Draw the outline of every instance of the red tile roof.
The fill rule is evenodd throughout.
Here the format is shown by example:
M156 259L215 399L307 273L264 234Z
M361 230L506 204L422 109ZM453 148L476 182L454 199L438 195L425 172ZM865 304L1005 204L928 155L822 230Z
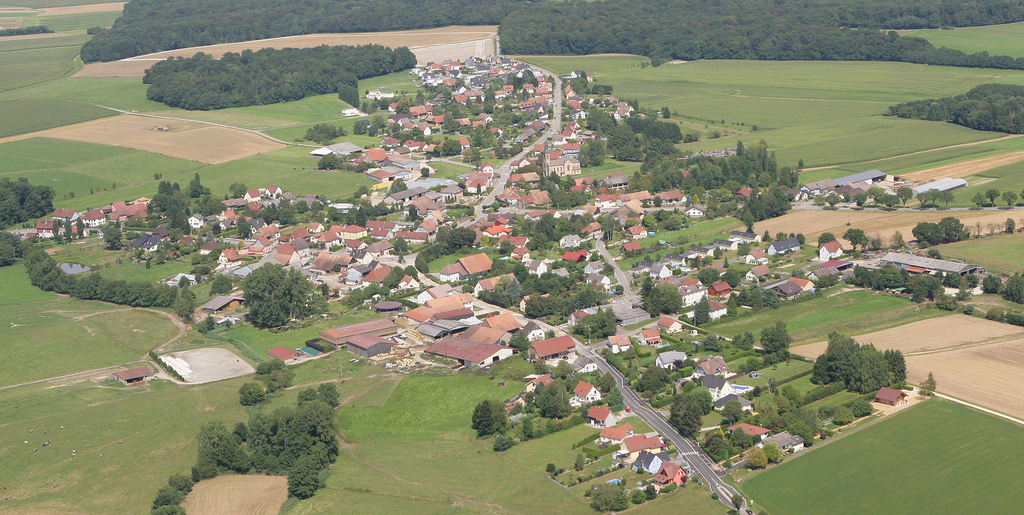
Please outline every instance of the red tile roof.
M576 387L575 386L574 393L579 397L584 397L591 393L595 388L594 386L584 381L580 381Z
M587 417L593 419L603 421L607 419L611 413L611 410L606 406L594 406L588 411Z
M648 437L645 435L637 435L625 439L624 443L627 449L630 453L637 452L644 450L650 450L664 448L665 445L659 436L654 436Z
M600 436L614 440L623 440L628 433L633 430L632 424L627 423L614 427L606 428L601 431Z
M544 340L533 343L530 348L536 353L538 357L543 358L569 352L575 349L576 343L571 336L566 335Z
M289 349L284 347L276 347L267 351L267 355L282 359L283 360L291 359L295 355L295 351Z
M738 429L751 436L758 436L769 433L771 430L761 427L757 426L747 423L741 423L728 427L728 431L734 431Z

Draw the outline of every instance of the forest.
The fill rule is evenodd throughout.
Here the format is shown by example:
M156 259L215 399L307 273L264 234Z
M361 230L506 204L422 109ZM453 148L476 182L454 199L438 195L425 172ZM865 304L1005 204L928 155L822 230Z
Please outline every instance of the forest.
M31 185L26 178L18 178L15 182L7 178L1 178L0 183L0 230L4 228L47 215L53 212L53 206L52 202L55 196L55 191L52 187L45 185Z
M1024 86L1003 84L985 84L976 87L963 94L944 98L923 100L891 106L884 114L890 116L936 121L945 121L978 130L1004 132L1014 134L1024 134Z
M134 0L125 5L124 12L111 29L94 28L89 31L96 36L83 45L81 56L84 62L109 61L160 51L195 46L315 33L373 32L432 28L453 25L497 25L520 0L336 0L332 1L302 0L283 2L267 0Z
M227 53L219 60L201 52L190 58L173 58L158 63L146 71L143 82L150 85L147 91L147 98L170 106L193 110L206 110L267 104L298 100L307 96L334 93L346 97L358 88L358 80L408 69L416 65L416 57L405 47L391 49L377 45L323 47L310 48L262 49L255 52L247 50L240 53Z

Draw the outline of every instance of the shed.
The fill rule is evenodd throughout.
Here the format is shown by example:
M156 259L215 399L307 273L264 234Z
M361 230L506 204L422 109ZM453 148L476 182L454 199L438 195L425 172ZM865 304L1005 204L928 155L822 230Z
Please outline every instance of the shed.
M131 369L112 373L111 378L127 385L143 383L149 380L155 373L148 367L138 367Z
M211 313L220 311L224 309L233 309L239 307L244 303L244 299L240 297L226 296L217 296L206 303L200 308Z
M346 350L351 353L365 358L369 358L373 356L390 352L394 343L391 341L377 336L366 334L358 334L349 338L346 345Z
M907 398L907 394L901 390L886 387L882 387L877 393L875 397L875 401L890 406L897 406L906 402Z
M402 303L395 301L386 301L375 304L374 309L379 313L387 313L398 312L402 310Z
M350 337L359 334L370 334L376 336L384 337L397 334L399 328L392 318L386 318L377 320L367 321L319 331L319 337L323 340L336 345L342 345L346 343Z
M270 360L275 358L285 360L293 359L297 353L295 351L284 347L276 347L267 351L266 355Z

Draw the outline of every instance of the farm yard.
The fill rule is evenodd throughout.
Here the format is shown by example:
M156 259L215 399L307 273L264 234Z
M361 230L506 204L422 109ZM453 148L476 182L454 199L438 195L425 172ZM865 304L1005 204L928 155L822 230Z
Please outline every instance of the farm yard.
M283 476L236 475L234 476L222 476L202 481L194 485L193 489L182 504L188 513L198 515L276 515L288 497L287 490L287 478Z
M873 344L878 350L897 349L906 354L916 354L928 351L948 350L969 344L982 344L989 340L1002 341L1008 336L1021 334L1024 330L1016 326L960 314L956 314L943 317L919 321L889 329L855 336L859 344ZM825 352L828 343L823 341L792 348L794 353L811 358L815 358Z
M941 400L933 399L884 420L742 481L739 486L758 505L773 514L790 515L827 512L840 515L878 512L879 506L885 506L885 513L895 515L931 512L954 513L975 511L980 498L987 504L984 511L996 513L1014 511L1024 500L1024 478L1014 472L1019 468L1015 454L1006 450L1017 448L1024 431L1018 426Z

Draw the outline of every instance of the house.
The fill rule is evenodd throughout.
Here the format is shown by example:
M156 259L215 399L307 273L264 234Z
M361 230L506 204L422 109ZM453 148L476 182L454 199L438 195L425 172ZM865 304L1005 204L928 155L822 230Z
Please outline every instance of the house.
M713 283L708 290L708 295L712 297L718 297L731 295L733 291L732 287L728 283L724 281L718 281Z
M570 234L562 237L559 241L559 247L564 249L571 248L578 248L580 245L582 240L580 236L576 235Z
M670 484L674 484L680 486L686 482L687 474L683 468L679 465L669 461L662 463L661 467L654 479L656 485L660 487L664 487Z
M627 335L610 335L608 338L608 346L612 353L616 354L631 347L632 343Z
M640 225L636 225L627 228L625 232L627 236L634 241L646 238L648 235L647 229Z
M570 404L576 407L595 402L601 400L601 393L596 387L584 381L580 381L573 391L575 396L570 400Z
M800 250L801 246L796 237L774 242L767 250L767 255L772 256L798 251Z
M675 370L682 368L683 364L687 361L688 357L686 353L681 351L668 351L658 355L655 364L661 368Z
M545 332L541 326L534 321L530 320L522 329L522 330L526 335L529 341L532 342L538 341L544 338Z
M700 302L703 299L707 297L708 289L701 286L699 284L693 285L689 285L685 284L679 287L679 292L682 297L683 305L687 307L693 306Z
M534 260L529 263L528 269L530 274L540 276L548 272L548 265L545 261L541 260Z
M770 436L755 444L759 447L764 447L765 444L774 443L784 452L788 452L792 449L792 452L798 452L804 448L804 440L799 436L792 435L786 431L782 431L784 432Z
M730 234L729 239L743 243L758 243L762 241L762 236L755 233L739 231L731 231Z
M487 317L483 321L483 325L493 329L499 330L505 333L513 333L521 329L522 325L517 321L510 311L500 314Z
M819 247L818 255L820 260L827 261L843 256L844 250L840 242L836 241L832 241L821 245Z
M626 454L621 460L628 464L634 463L637 459L642 451L661 452L667 447L660 437L656 433L651 435L636 435L624 439L620 450L620 454Z
M748 281L754 282L762 279L768 277L772 273L770 268L766 265L757 265L750 269L745 276L745 279Z
M385 354L391 352L394 342L371 334L357 334L348 338L346 345L346 350L350 353L365 358L369 358L381 354Z
M492 266L492 260L484 253L480 253L460 258L454 263L446 266L441 271L438 278L443 282L449 282L465 280L471 276L476 274L485 272L490 270Z
M148 367L143 366L122 371L115 372L111 374L111 378L127 386L134 384L144 383L156 374Z
M728 305L715 301L710 301L709 314L709 318L712 320L718 320L723 316L727 315L728 309Z
M663 463L669 463L670 457L666 451L657 452L645 451L640 452L636 460L633 462L632 467L635 470L647 472L655 475L661 468Z
M763 250L759 249L753 249L750 253L745 256L745 264L767 264L769 261L766 254Z
M422 305L431 300L451 296L455 294L454 288L447 284L441 284L441 285L430 288L419 294L415 299L416 302Z
M528 247L523 246L515 248L510 255L511 259L523 262L527 262L530 261L530 252Z
M590 261L583 270L585 274L594 274L601 273L604 269L605 263L601 261Z
M259 189L249 189L243 197L247 203L256 202L261 200L262 195Z
M268 359L280 359L286 361L295 358L297 354L296 351L289 349L285 347L277 347L267 350L266 355Z
M589 358L579 357L572 363L573 371L576 373L583 373L581 374L596 372L598 371L598 367L596 363Z
M605 427L601 432L598 439L599 443L606 446L617 445L622 445L623 441L628 438L633 436L633 428L631 424L627 423L620 426L612 427Z
M659 344L663 341L659 332L655 327L650 329L643 329L641 332L641 336L637 341L649 345L654 345Z
M554 381L551 377L546 374L542 375L535 375L527 376L526 380L525 388L527 392L534 392L538 386L547 386L553 383Z
M416 289L420 288L420 283L414 278L409 275L405 275L401 280L398 286L400 290L404 291Z
M189 225L192 230L197 230L201 229L205 224L205 218L201 215L197 213L189 217L187 221Z
M723 396L716 401L714 401L714 409L719 410L724 409L725 405L732 401L739 402L742 411L753 412L753 404L749 400L734 393Z
M649 275L654 279L666 279L674 275L670 265L663 263L656 263L650 268Z
M630 308L628 309L621 309L614 312L617 324L624 327L638 323L647 320L651 318L650 313L645 310L638 308Z
M230 248L223 251L219 256L218 260L221 265L229 266L240 263L242 258L235 249L230 249Z
M588 252L585 250L580 250L578 251L567 251L562 255L562 259L567 261L574 262L578 262L585 261L588 257Z
M901 390L886 387L882 387L877 393L875 397L875 401L889 406L898 406L907 402L907 393Z
M721 377L710 375L704 375L701 380L701 386L707 389L711 394L713 402L731 394L736 394L737 392L727 380Z
M708 375L725 376L729 369L723 358L719 356L709 358L699 364L694 368L693 377L694 379Z
M575 352L576 342L571 336L565 335L536 342L531 345L528 352L531 357L538 359L546 360L558 358L564 358Z
M616 417L607 406L593 406L589 411L587 415L588 423L597 427L611 427L616 425Z
M621 254L625 255L631 252L638 252L642 250L641 244L637 242L631 242L627 243L621 247Z
M88 211L81 216L81 219L86 227L91 228L99 227L107 223L106 218L101 209L94 209L89 211Z
M703 207L699 206L692 206L688 208L683 212L690 218L701 218L706 215L706 211Z
M765 428L747 423L740 423L729 427L726 429L730 434L737 430L740 430L756 440L764 440L770 432L770 430Z

